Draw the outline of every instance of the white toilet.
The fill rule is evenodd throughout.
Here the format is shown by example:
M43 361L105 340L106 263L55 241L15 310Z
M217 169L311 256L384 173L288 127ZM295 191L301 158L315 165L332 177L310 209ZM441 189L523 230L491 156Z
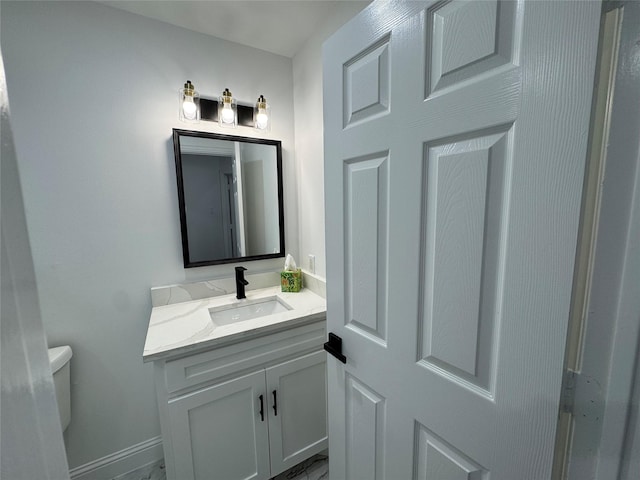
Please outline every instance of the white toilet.
M68 346L61 346L48 349L49 358L53 375L60 418L63 432L67 428L70 422L70 360L72 356L72 349Z

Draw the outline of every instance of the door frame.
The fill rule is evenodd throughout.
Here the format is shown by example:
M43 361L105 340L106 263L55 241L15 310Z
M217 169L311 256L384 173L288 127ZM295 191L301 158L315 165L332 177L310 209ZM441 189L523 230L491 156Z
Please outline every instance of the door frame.
M57 404L56 392L47 350L47 341L42 321L33 261L28 232L18 162L14 145L4 64L0 48L0 81L1 183L0 209L1 228L0 251L2 274L0 278L2 307L1 312L2 323L1 336L2 355L1 359L2 447L0 461L3 476L17 478L39 478L44 480L69 479L69 470Z
M566 471L556 471L556 478L581 479L591 478L634 479L640 477L640 423L638 415L638 402L640 394L640 316L640 176L640 144L637 133L640 129L640 73L626 67L640 48L636 43L640 32L640 5L627 0L603 3L603 25L605 14L619 10L617 63L614 67L609 88L614 90L613 98L609 100L609 123L608 140L602 150L604 167L601 180L599 212L595 212L594 232L590 239L593 254L586 261L591 272L591 283L573 287L585 289L585 312L567 344L573 345L575 357L567 365L598 387L588 391L577 389L572 429L568 436L575 435L584 439L574 443L569 439L565 451L561 439L557 453ZM597 405L595 409L589 407L593 402Z

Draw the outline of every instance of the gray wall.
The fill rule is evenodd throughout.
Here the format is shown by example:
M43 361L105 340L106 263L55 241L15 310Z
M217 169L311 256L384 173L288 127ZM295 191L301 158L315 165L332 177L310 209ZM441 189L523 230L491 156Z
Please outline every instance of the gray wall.
M72 420L66 435L70 468L77 467L160 434L151 367L142 363L142 351L151 308L149 287L232 275L234 265L183 270L175 174L171 138L172 128L186 128L177 119L177 90L189 78L203 94L214 96L228 86L240 100L252 101L263 92L273 105L273 126L268 138L282 139L285 182L286 249L297 253L297 203L293 161L292 60L216 39L91 2L1 2L1 42L5 63L18 161L43 320L50 345L70 344L74 352L72 363ZM274 260L246 264L250 271L278 270L283 262ZM215 124L201 123L196 130L221 131ZM236 135L255 135L252 130L238 128Z
M315 255L315 273L322 277L326 277L325 243L324 174L323 115L322 74L322 45L325 40L367 5L366 1L337 2L333 9L333 13L324 23L316 25L314 33L293 58L294 103L295 113L295 145L296 157L300 160L295 164L298 170L299 226L299 255L296 259L298 267L309 269L308 255Z

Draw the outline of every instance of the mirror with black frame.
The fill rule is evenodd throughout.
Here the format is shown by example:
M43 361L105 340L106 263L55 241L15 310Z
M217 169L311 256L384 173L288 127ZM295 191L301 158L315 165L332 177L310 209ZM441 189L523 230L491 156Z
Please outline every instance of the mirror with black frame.
M173 129L173 136L184 263L185 268L221 264L241 261L283 257L285 253L281 141Z

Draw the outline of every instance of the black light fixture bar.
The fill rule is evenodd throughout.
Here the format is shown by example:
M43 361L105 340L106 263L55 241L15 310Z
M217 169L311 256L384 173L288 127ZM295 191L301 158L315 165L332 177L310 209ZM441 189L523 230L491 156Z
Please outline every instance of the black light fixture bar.
M205 98L200 98L201 121L205 121L218 122L218 102L219 101ZM254 107L252 106L237 104L237 108L238 126L254 127L253 114Z

